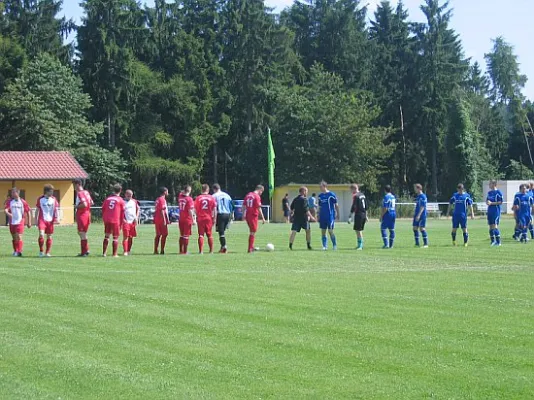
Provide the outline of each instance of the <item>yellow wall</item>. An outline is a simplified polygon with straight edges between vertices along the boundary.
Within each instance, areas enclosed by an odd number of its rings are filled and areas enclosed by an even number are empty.
[[[58,189],[60,193],[60,197],[58,200],[60,204],[60,224],[65,225],[74,224],[74,188],[71,181],[0,181],[0,199],[2,202],[2,210],[0,214],[0,223],[2,226],[5,222],[5,216],[3,210],[3,204],[6,198],[8,191],[12,188],[13,184],[18,188],[25,191],[25,199],[33,210],[34,209],[38,198],[43,194],[43,186],[46,184],[52,184],[57,191]]]
[[[320,188],[318,184],[291,184],[275,188],[272,207],[273,222],[284,222],[282,206],[282,200],[286,193],[288,193],[290,202],[298,195],[299,188],[305,185],[308,189],[308,196],[311,196],[315,192],[317,196],[320,192]],[[329,190],[335,193],[338,199],[338,203],[340,208],[340,220],[344,221],[348,220],[350,208],[352,204],[352,194],[349,188],[350,184],[333,184],[328,186]]]

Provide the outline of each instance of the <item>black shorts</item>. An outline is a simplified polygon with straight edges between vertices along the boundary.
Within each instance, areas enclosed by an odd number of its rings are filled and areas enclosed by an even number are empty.
[[[217,214],[216,226],[216,230],[219,234],[223,234],[228,228],[230,221],[230,214]]]
[[[355,215],[354,218],[354,230],[357,231],[364,231],[364,228],[367,221],[367,217],[364,215]]]
[[[286,218],[290,217],[290,211],[288,210],[284,210],[284,217]]]
[[[294,231],[299,232],[303,229],[306,230],[310,229],[310,225],[308,221],[293,221],[291,230]]]

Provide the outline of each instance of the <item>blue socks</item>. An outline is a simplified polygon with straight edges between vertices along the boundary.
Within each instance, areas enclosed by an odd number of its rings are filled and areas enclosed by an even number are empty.
[[[495,229],[494,232],[495,238],[495,242],[498,244],[502,243],[501,242],[501,238],[500,231],[499,229]]]
[[[363,248],[363,238],[357,238],[358,249],[359,248]]]
[[[323,248],[326,248],[327,246],[327,236],[325,235],[323,236],[322,237],[322,244]]]
[[[452,241],[455,242],[456,240],[456,232],[452,232],[451,234],[452,238]]]
[[[428,246],[428,235],[426,230],[424,231],[422,231],[423,242],[424,246]]]
[[[463,233],[464,244],[467,244],[469,239],[469,235],[466,231],[465,233]]]
[[[337,242],[336,237],[337,236],[333,235],[331,237],[332,244],[334,249],[337,248]]]
[[[415,244],[416,246],[420,246],[420,238],[419,231],[417,230],[415,231],[414,232]]]
[[[392,248],[393,248],[395,237],[395,230],[390,229],[389,231],[390,235],[389,242],[389,247]]]
[[[531,239],[534,239],[534,225],[530,224],[529,229],[531,237]]]

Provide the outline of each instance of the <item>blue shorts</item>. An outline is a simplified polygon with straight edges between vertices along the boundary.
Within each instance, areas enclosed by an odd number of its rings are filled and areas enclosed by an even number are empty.
[[[453,229],[458,229],[460,226],[462,229],[466,229],[467,227],[467,216],[465,215],[458,215],[460,216],[453,215],[452,219],[452,223]]]
[[[395,229],[395,223],[396,217],[388,214],[385,214],[382,219],[381,225],[381,229],[384,230],[384,229],[393,230]]]
[[[487,214],[488,225],[499,225],[500,221],[500,214]]]
[[[532,222],[532,216],[526,215],[518,215],[518,220],[517,218],[518,225],[520,225],[522,227],[528,227]]]
[[[324,230],[328,229],[330,230],[334,229],[335,224],[335,220],[327,220],[325,221],[321,220],[319,221],[320,229]]]
[[[422,217],[418,220],[420,221],[416,221],[416,219],[414,216],[413,223],[413,227],[424,228],[426,227],[426,216],[420,216]]]

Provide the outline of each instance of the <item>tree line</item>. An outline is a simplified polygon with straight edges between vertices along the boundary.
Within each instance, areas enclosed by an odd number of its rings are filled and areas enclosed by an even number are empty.
[[[138,197],[153,198],[156,187],[165,184],[175,194],[183,184],[219,181],[237,196],[267,178],[267,128],[271,129],[276,155],[276,183],[302,182],[361,183],[368,193],[377,193],[382,184],[391,183],[399,194],[409,194],[415,181],[424,184],[431,199],[444,200],[461,181],[478,197],[482,180],[493,178],[522,179],[533,178],[532,152],[534,105],[521,94],[526,82],[511,44],[502,37],[495,38],[485,57],[487,72],[464,54],[460,36],[449,26],[453,11],[445,0],[423,0],[421,6],[426,22],[412,22],[402,1],[396,6],[383,0],[372,16],[361,0],[321,0],[299,1],[277,14],[261,0],[155,0],[153,8],[132,0],[82,0],[83,15],[80,25],[59,16],[62,4],[60,0],[4,0],[0,5],[0,146],[8,150],[70,150],[91,175],[90,186],[98,199],[106,195],[110,182],[119,181],[135,187]],[[73,44],[65,41],[73,32],[77,35]]]

